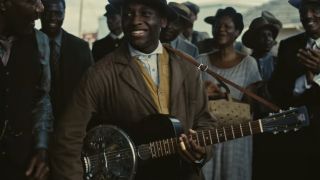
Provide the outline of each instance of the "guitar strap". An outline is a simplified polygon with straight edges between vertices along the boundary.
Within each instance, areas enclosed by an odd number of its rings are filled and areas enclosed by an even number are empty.
[[[208,65],[201,64],[199,63],[194,59],[190,56],[169,46],[169,45],[164,44],[165,47],[170,50],[183,59],[194,65],[198,68],[198,70],[205,72],[209,74],[219,81],[220,84],[225,87],[226,86],[224,83],[228,84],[243,93],[254,99],[260,103],[264,105],[274,111],[279,111],[280,109],[278,106],[257,95],[250,91],[249,91],[235,83],[229,80],[214,72],[210,69],[209,70]]]

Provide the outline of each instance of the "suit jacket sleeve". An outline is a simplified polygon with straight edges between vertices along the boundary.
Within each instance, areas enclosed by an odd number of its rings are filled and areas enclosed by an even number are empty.
[[[95,78],[95,73],[92,68],[89,68],[79,84],[79,85],[72,97],[71,101],[67,107],[66,111],[61,118],[57,122],[56,129],[54,133],[53,141],[51,158],[51,162],[52,178],[62,180],[77,180],[82,179],[83,172],[81,163],[80,158],[83,138],[85,137],[86,127],[91,117],[93,112],[96,112],[98,101],[98,93],[101,99],[101,91],[102,89],[99,82],[99,79]]]

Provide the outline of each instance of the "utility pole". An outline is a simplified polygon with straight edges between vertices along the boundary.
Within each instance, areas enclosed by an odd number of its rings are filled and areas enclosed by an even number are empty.
[[[80,3],[80,7],[79,22],[79,27],[78,32],[79,30],[78,34],[79,32],[79,37],[82,38],[82,21],[83,7],[83,0],[81,0]]]

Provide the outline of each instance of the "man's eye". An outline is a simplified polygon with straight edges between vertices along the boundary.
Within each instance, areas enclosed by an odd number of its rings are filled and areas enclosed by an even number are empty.
[[[141,14],[143,15],[141,16],[150,17],[152,14],[152,12],[147,11],[143,11]]]

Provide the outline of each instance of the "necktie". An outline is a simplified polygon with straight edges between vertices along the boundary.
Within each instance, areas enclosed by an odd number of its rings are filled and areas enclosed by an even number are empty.
[[[52,99],[52,104],[54,108],[54,110],[57,108],[55,108],[57,105],[57,98],[59,95],[58,90],[59,74],[59,59],[58,61],[59,56],[57,50],[58,47],[57,46],[55,42],[56,41],[51,40],[50,43],[50,61],[51,79],[51,92],[50,92]]]
[[[58,72],[56,72],[58,69],[58,54],[56,45],[55,41],[51,40],[50,43],[50,65],[52,74],[54,75]]]

